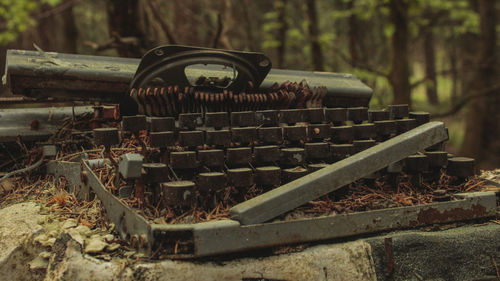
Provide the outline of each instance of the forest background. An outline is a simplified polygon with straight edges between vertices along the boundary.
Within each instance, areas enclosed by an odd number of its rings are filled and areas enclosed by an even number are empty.
[[[387,104],[408,103],[414,111],[430,111],[434,119],[445,121],[450,130],[449,152],[476,158],[482,168],[500,168],[500,69],[498,65],[500,1],[490,0],[220,0],[7,0],[0,0],[0,68],[3,76],[6,49],[33,49],[33,42],[46,51],[130,57],[140,57],[149,49],[162,44],[178,44],[262,52],[271,57],[274,68],[281,68],[354,73],[375,91],[370,108],[384,108]],[[9,95],[8,89],[2,88],[2,95]]]

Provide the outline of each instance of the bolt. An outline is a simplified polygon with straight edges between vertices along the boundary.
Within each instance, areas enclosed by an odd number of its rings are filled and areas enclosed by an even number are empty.
[[[81,171],[80,175],[81,179],[81,182],[85,184],[86,185],[88,184],[88,180],[87,171]]]

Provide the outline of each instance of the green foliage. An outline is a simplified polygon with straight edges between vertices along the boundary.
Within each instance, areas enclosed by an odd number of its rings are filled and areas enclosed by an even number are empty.
[[[62,0],[0,0],[0,21],[2,24],[0,34],[0,45],[5,45],[15,40],[18,36],[28,28],[36,24],[36,20],[32,17],[32,13],[38,10],[41,6],[46,4],[52,6],[59,4]]]
[[[385,24],[383,29],[384,33],[384,35],[388,38],[390,38],[393,34],[395,30],[395,28],[394,24],[388,23],[386,24]]]
[[[469,33],[467,32],[475,33],[479,33],[479,15],[476,13],[472,12],[468,9],[465,9],[461,10],[454,10],[450,11],[450,18],[459,21],[463,24],[455,26],[454,25],[454,29],[455,33],[460,34]]]
[[[279,46],[280,42],[276,38],[275,34],[276,34],[281,25],[278,21],[278,17],[279,15],[277,11],[269,11],[264,14],[265,23],[262,26],[262,31],[264,36],[261,45],[262,49],[266,50],[275,48]]]

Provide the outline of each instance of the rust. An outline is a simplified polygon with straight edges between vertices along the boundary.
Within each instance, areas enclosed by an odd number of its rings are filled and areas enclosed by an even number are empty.
[[[139,114],[145,114],[151,116],[171,116],[176,117],[181,113],[207,112],[260,110],[281,109],[297,108],[298,109],[320,107],[322,100],[322,90],[315,88],[310,89],[306,82],[298,84],[296,83],[284,83],[275,87],[269,93],[235,93],[225,90],[219,93],[211,93],[196,92],[193,87],[186,87],[182,89],[178,86],[171,86],[159,88],[146,87],[146,88],[131,89],[129,95],[137,105]],[[310,95],[311,91],[314,91],[315,95]]]
[[[486,208],[480,204],[472,205],[470,209],[455,208],[453,209],[441,211],[435,208],[431,208],[423,210],[418,213],[416,221],[411,221],[410,225],[414,226],[418,225],[440,223],[451,221],[458,221],[462,220],[471,219],[478,217],[484,216],[486,213]]]
[[[32,120],[30,123],[30,130],[38,130],[40,126],[40,122],[37,120]]]
[[[119,106],[118,104],[111,107],[104,107],[101,113],[102,118],[107,119],[114,120],[118,120],[120,117],[120,111]]]
[[[395,267],[394,254],[393,244],[392,237],[386,237],[384,240],[385,251],[386,257],[385,263],[386,263],[385,273],[386,277],[390,277],[393,275]]]
[[[141,179],[136,179],[135,184],[135,196],[138,198],[139,202],[142,202],[144,198],[145,186]]]

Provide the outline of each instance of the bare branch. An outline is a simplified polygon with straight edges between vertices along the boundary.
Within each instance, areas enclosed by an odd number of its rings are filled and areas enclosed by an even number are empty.
[[[120,49],[127,48],[131,46],[139,46],[139,42],[140,42],[139,38],[135,37],[120,37],[118,33],[114,32],[113,31],[111,35],[112,39],[104,43],[100,44],[90,41],[87,40],[82,43],[87,46],[88,46],[97,52],[109,49]]]
[[[217,18],[217,27],[215,35],[213,41],[212,46],[213,48],[217,48],[218,43],[219,43],[223,28],[223,24],[222,17],[221,13],[218,13]]]
[[[374,68],[368,65],[362,63],[358,61],[354,61],[352,60],[345,54],[339,49],[334,47],[335,53],[337,55],[344,61],[353,67],[356,68],[370,72],[376,75],[381,76],[387,78],[389,78],[389,74]]]
[[[470,102],[473,100],[483,97],[494,96],[499,94],[497,90],[500,90],[500,83],[489,88],[484,89],[479,91],[474,91],[473,94],[468,95],[463,98],[457,103],[448,111],[443,113],[440,113],[432,114],[433,119],[434,118],[441,118],[450,116],[455,114],[461,110],[463,108]]]
[[[80,2],[82,1],[80,0],[71,0],[62,3],[48,10],[39,13],[33,16],[36,20],[40,20],[60,13],[66,10],[67,9],[71,8]]]
[[[148,3],[157,21],[158,21],[170,44],[177,44],[177,42],[169,25],[165,20],[160,12],[159,5],[157,0],[149,0]]]
[[[412,89],[421,85],[422,84],[423,84],[430,80],[429,79],[428,77],[425,77],[412,83],[411,84],[410,86]],[[437,76],[446,75],[453,73],[451,69],[446,69],[448,70],[443,70],[436,73]]]

